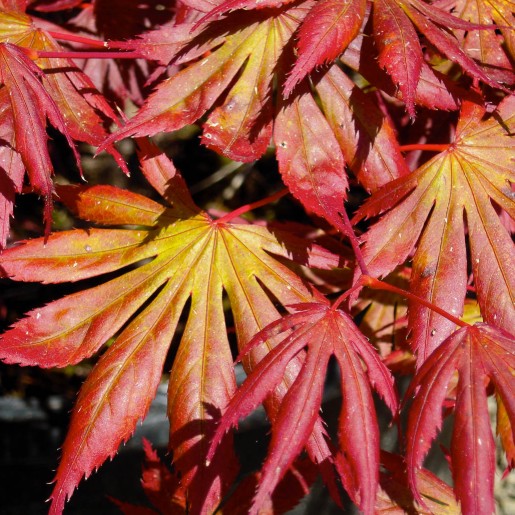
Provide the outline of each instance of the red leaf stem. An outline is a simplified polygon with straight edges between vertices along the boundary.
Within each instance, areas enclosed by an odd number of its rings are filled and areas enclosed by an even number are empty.
[[[461,327],[469,327],[471,325],[450,314],[446,311],[426,300],[403,289],[394,286],[382,281],[369,276],[361,276],[360,281],[363,286],[367,286],[374,289],[389,291],[401,295],[406,298],[422,305],[434,311],[457,325]]]
[[[142,58],[141,54],[137,52],[115,52],[109,51],[101,52],[79,51],[71,51],[67,52],[55,51],[37,51],[37,58],[64,58],[95,59],[135,59]]]
[[[405,152],[417,150],[428,151],[443,152],[449,149],[449,144],[424,144],[416,144],[402,145],[398,148],[400,148],[401,152]]]
[[[104,48],[108,48],[110,44],[106,41],[99,40],[74,34],[69,34],[51,31],[47,31],[49,35],[50,35],[55,39],[63,41],[69,41],[88,45],[93,47]]]
[[[260,200],[253,203],[247,204],[227,214],[220,218],[215,221],[218,224],[222,224],[230,221],[235,218],[240,216],[245,213],[273,202],[281,198],[289,193],[289,189],[285,188],[272,195]]]

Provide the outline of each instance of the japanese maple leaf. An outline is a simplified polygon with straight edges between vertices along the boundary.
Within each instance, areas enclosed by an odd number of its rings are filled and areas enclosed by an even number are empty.
[[[23,176],[20,165],[21,161],[28,174],[30,182],[34,189],[45,197],[45,222],[48,232],[51,219],[53,185],[51,179],[51,175],[53,168],[47,146],[46,120],[63,133],[74,152],[78,165],[80,160],[71,138],[66,131],[64,119],[57,105],[41,84],[42,71],[17,47],[8,43],[0,43],[0,120],[2,124],[0,131],[5,136],[1,144],[0,156],[2,168],[0,175],[2,190],[0,194],[0,247],[4,247],[8,234],[9,222],[15,194],[21,191]],[[19,153],[21,160],[16,156],[15,152]]]
[[[392,182],[370,198],[359,210],[355,219],[384,213],[382,217],[365,235],[363,251],[369,272],[373,275],[384,276],[405,260],[414,251],[411,291],[457,316],[462,313],[468,278],[465,236],[467,229],[470,248],[470,263],[483,319],[507,330],[515,327],[514,293],[515,289],[515,254],[510,235],[500,220],[493,203],[515,219],[515,208],[511,186],[515,179],[513,166],[515,142],[512,136],[515,128],[515,97],[506,97],[493,115],[485,118],[485,111],[482,105],[469,101],[464,101],[454,140],[449,147],[408,176]],[[455,324],[419,304],[410,303],[409,324],[413,346],[417,351],[419,365],[455,328]]]
[[[442,422],[442,407],[450,381],[457,372],[458,378],[451,449],[451,459],[455,493],[460,503],[463,513],[477,514],[494,513],[493,485],[495,469],[495,447],[488,410],[486,387],[492,385],[502,400],[511,422],[515,421],[515,391],[513,377],[515,370],[515,338],[509,333],[488,324],[481,323],[462,328],[451,335],[429,357],[417,373],[411,384],[406,399],[416,392],[409,414],[406,438],[408,478],[417,501],[422,502],[415,472],[421,465]]]
[[[253,410],[270,394],[281,379],[289,362],[298,355],[303,355],[302,368],[282,402],[276,419],[272,425],[272,438],[251,513],[257,513],[297,455],[302,451],[312,431],[320,409],[327,366],[331,355],[335,357],[340,367],[343,402],[339,422],[339,447],[346,471],[342,475],[342,481],[351,496],[365,513],[373,513],[379,474],[379,433],[371,390],[371,384],[385,401],[392,413],[396,414],[397,402],[392,379],[376,353],[348,315],[324,302],[298,304],[290,307],[294,312],[270,324],[251,340],[243,354],[273,336],[286,332],[284,339],[257,365],[230,401],[215,434],[208,457],[216,456],[215,451],[226,431]]]
[[[315,75],[312,88],[305,80],[287,100],[272,97],[273,81],[285,76],[292,54],[293,34],[312,6],[309,1],[268,11],[239,12],[204,28],[195,28],[192,22],[164,28],[125,45],[134,50],[141,49],[149,57],[155,51],[157,58],[164,61],[170,58],[169,49],[177,56],[171,61],[185,68],[161,83],[133,119],[106,141],[110,143],[128,136],[153,135],[161,131],[172,131],[195,122],[213,108],[204,124],[202,143],[235,160],[250,161],[259,158],[267,149],[272,138],[276,146],[280,172],[291,191],[309,211],[325,218],[344,232],[341,216],[348,183],[344,166],[348,164],[365,188],[371,191],[408,172],[397,143],[393,127],[371,98],[361,91],[336,65]]]
[[[370,35],[375,38],[379,52],[379,64],[386,69],[402,93],[410,116],[415,117],[414,103],[415,94],[422,71],[425,67],[424,58],[417,31],[421,32],[444,56],[461,65],[465,72],[494,87],[500,85],[462,50],[457,40],[453,39],[447,32],[449,27],[466,31],[474,31],[487,29],[493,34],[493,24],[476,23],[453,16],[443,9],[433,6],[429,7],[419,0],[412,0],[408,2],[393,0],[379,0],[372,5],[373,31]],[[284,83],[283,94],[287,97],[301,80],[318,66],[333,60],[355,39],[368,15],[366,2],[359,0],[322,0],[314,4],[300,24],[298,31],[297,59],[289,77]],[[218,5],[201,21],[213,20],[217,15],[238,9],[261,9],[269,4],[235,0],[229,0]],[[279,6],[282,2],[270,2]]]
[[[454,31],[463,48],[471,57],[487,66],[491,73],[500,72],[500,77],[513,81],[513,71],[509,56],[513,59],[515,55],[515,38],[513,32],[515,21],[512,3],[508,0],[493,2],[486,0],[465,1],[461,0],[438,0],[435,4],[442,9],[451,10],[455,16],[475,24],[496,24],[498,33],[490,30],[482,31]]]
[[[390,75],[380,67],[381,60],[370,59],[369,56],[379,54],[374,38],[368,37],[370,30],[367,24],[367,32],[360,35],[353,40],[340,58],[341,62],[357,72],[378,89],[407,103],[405,96],[413,94],[415,104],[433,109],[446,110],[457,110],[460,106],[457,100],[466,96],[466,90],[446,76],[430,66],[424,60],[420,64],[420,73],[414,91],[407,77],[401,78],[409,73],[412,66],[418,67],[417,61],[409,63],[408,68],[392,68]],[[401,89],[398,84],[399,80],[407,85]],[[412,50],[408,47],[404,52],[409,54]],[[386,60],[384,68],[388,70],[386,64],[391,62]],[[396,76],[398,70],[400,77]]]
[[[53,188],[51,178],[53,168],[47,145],[47,120],[65,136],[73,151],[80,169],[80,162],[73,140],[80,140],[96,146],[108,135],[104,124],[117,120],[116,116],[107,102],[95,89],[91,81],[69,59],[59,58],[30,60],[20,47],[32,50],[58,51],[62,48],[44,31],[35,27],[30,17],[22,13],[14,11],[1,11],[0,32],[0,49],[2,56],[0,67],[0,169],[0,247],[5,246],[15,194],[21,191],[25,169],[28,174],[31,186],[45,198],[45,218],[47,231],[49,227]],[[120,166],[127,172],[126,164],[112,145],[106,148],[114,156]]]
[[[63,449],[52,499],[51,513],[59,513],[81,478],[100,466],[132,433],[138,420],[145,416],[161,378],[164,363],[181,314],[185,311],[186,323],[170,375],[168,413],[170,420],[170,448],[193,511],[214,511],[236,474],[236,462],[229,439],[222,443],[223,451],[210,467],[204,466],[207,447],[217,419],[236,389],[231,352],[224,317],[225,298],[230,302],[239,343],[243,345],[257,332],[279,316],[274,301],[286,305],[315,298],[304,282],[271,254],[288,259],[290,254],[314,256],[319,266],[337,266],[339,257],[313,244],[311,252],[303,240],[282,235],[283,245],[266,227],[212,219],[193,204],[185,186],[168,159],[147,146],[143,148],[142,167],[148,179],[172,206],[161,205],[148,198],[109,186],[81,187],[58,187],[59,198],[80,217],[99,224],[132,226],[136,229],[95,228],[52,234],[46,242],[39,238],[5,251],[0,258],[1,273],[16,280],[50,282],[75,281],[117,271],[120,275],[97,286],[63,298],[31,312],[1,337],[0,356],[5,362],[46,367],[66,366],[92,355],[113,336],[118,335],[100,359],[81,389]],[[330,458],[322,424],[318,421],[308,445],[311,460],[317,463]],[[270,419],[275,420],[275,409],[300,370],[300,362],[292,362],[267,408]],[[251,354],[245,364],[248,372],[269,350],[261,348]]]
[[[403,94],[403,98],[410,116],[414,117],[415,93],[421,74],[424,58],[417,31],[421,32],[434,47],[444,56],[460,65],[464,72],[494,87],[501,86],[479,66],[460,46],[457,40],[447,32],[449,27],[472,32],[485,31],[487,27],[492,34],[495,27],[467,22],[434,6],[430,6],[419,0],[402,1],[398,0],[378,0],[373,3],[373,35],[379,51],[379,64],[386,69]]]

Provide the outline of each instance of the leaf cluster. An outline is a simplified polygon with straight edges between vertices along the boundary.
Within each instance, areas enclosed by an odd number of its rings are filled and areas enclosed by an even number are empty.
[[[168,372],[169,447],[173,468],[165,467],[147,442],[143,486],[152,504],[163,513],[281,513],[293,507],[320,475],[335,503],[342,506],[343,490],[364,513],[398,512],[486,514],[494,512],[495,445],[486,400],[495,395],[498,416],[497,429],[510,469],[515,463],[515,257],[513,241],[515,141],[514,9],[512,1],[382,0],[148,1],[0,0],[0,276],[17,282],[78,283],[76,292],[30,311],[0,336],[0,360],[25,366],[64,367],[101,354],[78,396],[56,474],[50,513],[61,513],[75,488],[124,443],[147,412],[164,372]],[[250,164],[274,154],[284,189],[263,188],[266,197],[229,212],[198,205],[173,161],[149,138],[172,132],[197,124],[201,143],[230,162]],[[130,171],[115,145],[128,137],[133,140],[141,173],[156,194],[149,196],[108,184],[86,185],[54,181],[55,153],[50,131],[61,132],[81,175],[84,146],[109,153],[126,174]],[[271,438],[263,468],[242,480],[232,430],[262,403],[272,426]],[[43,236],[19,242],[9,233],[16,199],[32,191],[44,198]],[[454,415],[448,456],[455,486],[449,487],[422,466],[446,416]],[[310,222],[250,219],[246,213],[289,195],[301,206]],[[334,364],[341,403],[334,432],[321,412],[327,375]],[[377,405],[383,403],[401,430],[395,455],[382,450]],[[88,228],[51,232],[52,211],[57,201]],[[407,391],[400,399],[396,383],[401,374],[412,377]],[[238,387],[234,363],[241,362],[247,379]],[[147,512],[118,502],[126,513]]]

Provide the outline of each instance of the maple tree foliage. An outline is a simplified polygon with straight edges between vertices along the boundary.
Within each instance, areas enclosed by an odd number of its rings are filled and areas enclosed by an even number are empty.
[[[54,481],[50,513],[60,513],[78,485],[116,453],[148,411],[164,372],[168,374],[169,466],[161,463],[147,441],[142,485],[153,507],[163,513],[284,513],[307,494],[319,475],[337,506],[343,506],[342,489],[363,512],[490,513],[494,511],[495,446],[486,400],[491,394],[497,401],[497,430],[510,468],[515,462],[515,339],[514,166],[515,162],[514,17],[511,2],[426,0],[152,1],[0,0],[0,275],[4,280],[76,285],[75,292],[29,311],[0,336],[0,358],[4,363],[47,368],[74,365],[92,357],[95,363],[77,398]],[[273,151],[284,190],[268,184],[261,196],[230,212],[199,206],[173,161],[148,138],[196,124],[201,127],[200,143],[226,160],[251,164]],[[50,138],[61,132],[82,176],[81,155],[84,144],[109,152],[124,172],[129,171],[115,144],[132,137],[141,171],[154,193],[146,195],[109,184],[74,184],[73,172],[58,184],[53,178],[58,152]],[[232,431],[262,403],[271,425],[271,437],[263,467],[241,480]],[[10,234],[17,199],[32,191],[44,198],[42,237],[18,241]],[[449,458],[454,484],[451,488],[422,466],[446,415],[454,418]],[[250,218],[245,214],[288,195],[303,208],[311,224]],[[381,449],[378,404],[387,406],[392,424],[408,419],[393,455]],[[335,367],[341,403],[334,430],[322,411],[326,381]],[[50,233],[54,202],[64,206],[83,227]],[[413,374],[407,393],[399,400],[395,381],[398,374]],[[154,509],[115,501],[125,513],[154,513]],[[237,386],[234,361],[241,361],[247,379]]]

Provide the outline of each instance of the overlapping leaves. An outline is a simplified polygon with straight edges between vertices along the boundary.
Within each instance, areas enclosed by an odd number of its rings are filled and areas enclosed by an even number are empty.
[[[32,189],[44,197],[46,205],[45,216],[48,231],[50,226],[53,188],[52,182],[53,166],[48,148],[47,121],[65,136],[75,155],[79,169],[80,161],[73,140],[78,140],[97,146],[107,137],[106,121],[114,122],[117,118],[110,106],[95,89],[90,79],[78,69],[70,59],[60,58],[31,60],[22,49],[27,49],[33,52],[40,50],[55,51],[63,50],[46,32],[35,27],[30,17],[19,12],[4,10],[0,7],[0,143],[0,248],[5,245],[9,228],[9,219],[12,214],[15,194],[21,192],[26,169]],[[114,147],[108,145],[107,150],[113,154],[122,168],[127,171],[125,163]]]
[[[348,184],[344,168],[347,163],[367,190],[373,190],[408,171],[402,158],[391,124],[373,101],[366,95],[335,65],[315,78],[314,91],[305,80],[286,101],[281,95],[274,100],[273,81],[284,82],[293,54],[293,37],[302,20],[311,13],[312,2],[306,1],[271,10],[237,13],[219,22],[197,28],[193,22],[164,28],[127,44],[128,48],[140,51],[150,58],[186,65],[180,72],[160,84],[134,118],[110,138],[109,142],[128,136],[152,135],[161,131],[171,131],[195,122],[211,110],[204,125],[202,143],[237,161],[251,161],[261,157],[273,138],[282,176],[294,195],[301,200],[308,210],[324,217],[341,230],[343,226],[340,215]]]
[[[289,362],[307,349],[300,372],[284,398],[273,426],[272,439],[251,513],[255,513],[280,480],[282,476],[305,445],[317,419],[321,404],[326,371],[331,356],[335,356],[340,368],[342,396],[343,400],[339,422],[339,458],[343,463],[340,468],[342,481],[351,496],[364,512],[371,513],[375,504],[379,470],[379,433],[370,384],[378,391],[392,412],[396,415],[397,401],[391,376],[373,348],[347,315],[324,302],[299,304],[291,307],[295,312],[271,324],[253,338],[244,353],[273,336],[286,332],[286,336],[255,368],[231,400],[214,437],[210,457],[226,431],[258,406],[280,381]]]
[[[454,141],[448,149],[436,156],[407,177],[394,181],[369,199],[359,210],[356,219],[382,214],[381,220],[375,224],[364,237],[365,243],[363,250],[369,271],[373,275],[385,275],[406,259],[414,249],[411,291],[457,316],[462,314],[467,284],[466,229],[470,246],[470,265],[473,271],[478,299],[483,319],[509,331],[515,327],[515,256],[513,243],[496,210],[501,207],[510,217],[515,218],[515,210],[511,185],[514,181],[513,154],[515,143],[512,136],[515,126],[515,98],[511,96],[506,98],[492,116],[486,116],[483,105],[473,102],[464,102]],[[421,365],[429,355],[455,328],[454,324],[419,304],[411,303],[409,315],[409,326],[412,332],[411,339]]]
[[[515,338],[511,335],[488,324],[478,324],[458,330],[438,347],[422,366],[410,386],[407,397],[417,391],[410,411],[406,438],[408,474],[410,485],[419,502],[423,502],[417,488],[416,472],[421,466],[437,430],[442,426],[442,405],[448,393],[449,385],[457,372],[458,378],[454,411],[455,416],[451,448],[451,459],[455,493],[460,502],[463,513],[478,514],[494,512],[493,484],[495,468],[495,446],[488,412],[486,387],[492,385],[500,397],[511,421],[515,420],[515,391],[513,377],[515,370]]]
[[[161,378],[163,366],[180,316],[186,308],[188,317],[170,376],[169,396],[170,444],[183,487],[188,488],[193,510],[214,510],[237,471],[230,440],[224,441],[222,456],[207,468],[203,465],[214,423],[237,389],[224,315],[225,294],[231,305],[240,345],[279,315],[269,295],[284,305],[312,300],[314,295],[299,277],[271,256],[270,252],[288,258],[291,253],[309,263],[310,252],[320,266],[336,266],[339,258],[315,245],[311,252],[302,241],[284,234],[284,246],[264,227],[240,223],[216,222],[193,205],[181,180],[171,175],[171,163],[161,155],[144,157],[144,172],[174,206],[165,207],[144,197],[107,186],[86,188],[60,187],[59,196],[78,216],[105,225],[136,225],[136,229],[95,229],[60,233],[5,251],[2,257],[2,274],[18,280],[49,282],[75,281],[119,270],[121,275],[93,288],[73,294],[31,312],[2,336],[0,356],[5,362],[50,367],[75,363],[93,354],[112,337],[120,334],[100,359],[81,390],[64,446],[53,495],[52,513],[59,513],[83,475],[88,476],[130,436],[137,422],[146,412]],[[317,422],[307,445],[313,462],[322,462],[330,456],[321,424]],[[293,361],[284,377],[284,384],[270,399],[269,417],[275,418],[274,408],[298,372],[300,364]],[[249,369],[268,351],[262,349],[251,354],[247,362]]]

